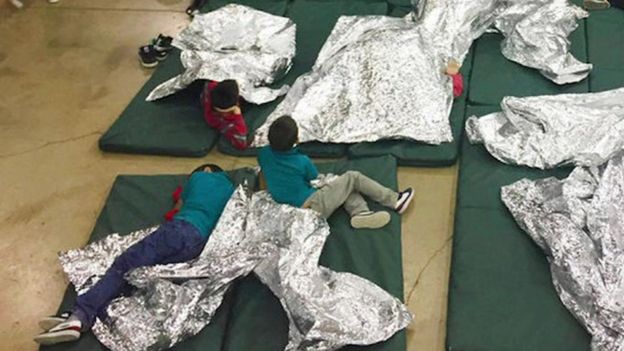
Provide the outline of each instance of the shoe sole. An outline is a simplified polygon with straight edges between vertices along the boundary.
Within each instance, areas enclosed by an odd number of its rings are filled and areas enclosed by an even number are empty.
[[[157,66],[159,62],[160,61],[156,61],[152,63],[147,63],[139,59],[140,64],[144,67],[147,68],[153,68]]]
[[[400,210],[396,211],[400,214],[403,214],[409,206],[415,194],[415,193],[413,190],[412,192],[408,198],[403,204],[403,205]]]
[[[66,319],[65,319],[57,317],[48,317],[41,319],[38,324],[41,329],[45,331],[49,331],[49,330],[66,321],[68,320]]]
[[[606,2],[606,3],[584,2],[583,7],[588,10],[602,10],[610,8],[610,3]]]
[[[380,228],[388,224],[390,220],[390,214],[387,212],[376,212],[370,215],[360,216],[355,216],[351,218],[351,226],[356,229],[364,229],[362,228],[376,229]]]
[[[15,7],[18,9],[22,9],[24,6],[22,2],[17,0],[10,0],[9,2]]]
[[[80,332],[73,330],[58,331],[60,332],[48,333],[39,335],[34,338],[34,341],[41,345],[51,345],[59,343],[73,341],[78,340],[80,336]]]

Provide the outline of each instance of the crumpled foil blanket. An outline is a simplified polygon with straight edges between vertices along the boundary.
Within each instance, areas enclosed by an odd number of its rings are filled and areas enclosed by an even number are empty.
[[[501,104],[502,112],[493,113],[479,118],[473,116],[468,119],[466,125],[467,135],[471,143],[483,143],[491,155],[505,163],[521,165],[544,169],[570,164],[582,166],[596,166],[605,162],[624,147],[624,88],[597,93],[552,95],[520,98],[512,97],[505,97]]]
[[[483,0],[475,1],[437,0],[419,2],[417,6],[418,15],[409,15],[402,19],[383,16],[346,16],[340,17],[318,56],[312,71],[299,77],[285,98],[257,131],[253,146],[268,145],[268,130],[271,123],[282,115],[291,115],[297,122],[300,129],[299,138],[301,142],[316,141],[331,143],[373,142],[382,139],[409,139],[432,144],[439,144],[453,141],[449,119],[453,100],[451,79],[443,71],[450,60],[463,61],[473,41],[494,25],[506,36],[502,46],[503,55],[526,66],[537,68],[547,77],[558,83],[567,83],[585,78],[592,66],[580,63],[570,55],[567,35],[577,27],[576,21],[588,15],[585,11],[563,0]]]
[[[126,276],[127,280],[138,288],[131,296],[116,299],[107,307],[108,317],[105,321],[97,321],[92,331],[104,345],[112,350],[163,350],[197,333],[209,323],[232,281],[253,271],[266,283],[280,300],[289,318],[289,342],[285,350],[334,350],[348,344],[372,344],[385,340],[408,325],[412,318],[406,307],[400,301],[369,281],[348,273],[338,273],[317,264],[324,244],[330,232],[328,223],[313,211],[276,204],[265,191],[249,196],[240,186],[228,203],[202,254],[195,260],[189,262],[135,269]],[[61,264],[79,293],[84,292],[98,280],[122,251],[154,230],[150,228],[124,236],[113,234],[82,249],[73,250],[61,255]]]
[[[586,11],[572,4],[567,0],[514,0],[496,19],[494,25],[506,38],[502,43],[502,53],[508,59],[528,67],[538,69],[542,75],[557,84],[563,84],[579,82],[587,77],[593,68],[591,64],[581,62],[569,52],[571,44],[567,37],[578,27],[577,21],[589,15]]]
[[[185,88],[198,78],[219,81],[232,78],[237,81],[241,95],[246,101],[257,104],[261,104],[274,100],[288,91],[288,86],[284,85],[279,89],[272,89],[266,86],[283,77],[290,69],[296,49],[295,35],[297,26],[290,19],[273,15],[238,4],[230,4],[209,13],[196,15],[190,25],[173,41],[173,45],[182,50],[181,59],[185,72],[157,86],[148,96],[146,100],[151,101],[165,97]]]
[[[548,178],[535,181],[524,179],[502,188],[502,199],[520,227],[526,232],[545,253],[549,262],[554,286],[562,302],[568,309],[585,327],[592,336],[591,350],[596,351],[624,351],[624,215],[624,166],[623,153],[619,153],[604,165],[588,168],[578,167],[565,179]]]

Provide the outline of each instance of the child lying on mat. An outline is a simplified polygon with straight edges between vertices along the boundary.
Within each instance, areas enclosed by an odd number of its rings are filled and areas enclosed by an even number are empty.
[[[210,81],[206,83],[201,98],[202,104],[204,108],[204,117],[209,126],[216,129],[227,138],[230,143],[236,148],[241,150],[246,148],[250,144],[247,138],[248,130],[246,124],[241,112],[239,104],[240,102],[238,84],[233,80],[225,80],[221,82]]]
[[[273,122],[270,127],[268,137],[270,145],[262,148],[259,152],[258,159],[267,188],[272,197],[276,202],[311,209],[321,214],[324,218],[328,218],[337,209],[343,205],[351,217],[350,224],[355,228],[380,228],[386,225],[390,220],[390,214],[385,211],[372,212],[369,208],[362,194],[379,203],[400,213],[404,212],[413,198],[414,193],[411,187],[399,193],[385,187],[356,171],[348,171],[323,187],[317,190],[312,187],[310,182],[318,177],[318,172],[315,166],[308,157],[300,153],[294,145],[298,142],[298,128],[295,121],[289,116],[282,116]]]
[[[445,73],[452,78],[453,86],[453,96],[456,98],[462,95],[464,87],[463,77],[459,71],[461,66],[455,60],[451,60],[447,66]]]
[[[156,230],[118,256],[105,274],[92,288],[78,297],[72,311],[44,318],[38,324],[45,331],[34,338],[37,343],[45,345],[77,340],[83,332],[88,331],[93,325],[97,316],[104,318],[107,305],[128,287],[123,275],[138,267],[183,262],[196,258],[202,251],[223,210],[234,191],[234,185],[225,173],[216,165],[204,165],[192,173],[176,206],[179,210],[171,220],[163,224]]]

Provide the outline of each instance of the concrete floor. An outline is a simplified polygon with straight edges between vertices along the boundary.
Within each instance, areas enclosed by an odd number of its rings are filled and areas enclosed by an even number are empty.
[[[0,183],[2,187],[0,253],[3,263],[0,270],[0,350],[20,351],[37,349],[31,337],[38,332],[36,321],[42,316],[55,312],[67,283],[56,258],[57,251],[79,247],[85,243],[115,176],[119,174],[152,174],[181,173],[193,168],[203,160],[160,157],[105,154],[97,149],[97,139],[111,124],[150,75],[151,71],[140,68],[136,58],[136,48],[160,32],[174,35],[189,23],[184,11],[188,0],[61,0],[60,4],[50,5],[44,0],[25,0],[26,8],[18,12],[0,0],[0,158]],[[456,182],[456,167],[442,169],[401,168],[398,175],[401,186],[413,185],[417,193],[414,203],[403,219],[403,258],[406,301],[415,318],[408,331],[408,350],[444,350],[447,289],[450,260],[450,238],[452,229]],[[233,158],[213,152],[204,159],[230,167],[256,164],[254,159]]]

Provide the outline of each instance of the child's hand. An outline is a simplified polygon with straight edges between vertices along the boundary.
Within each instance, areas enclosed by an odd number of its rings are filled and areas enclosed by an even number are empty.
[[[461,67],[459,63],[454,60],[451,59],[447,66],[445,73],[448,75],[455,75],[459,73],[460,67]]]
[[[232,113],[237,115],[241,115],[242,113],[239,106],[235,106],[232,111]]]

